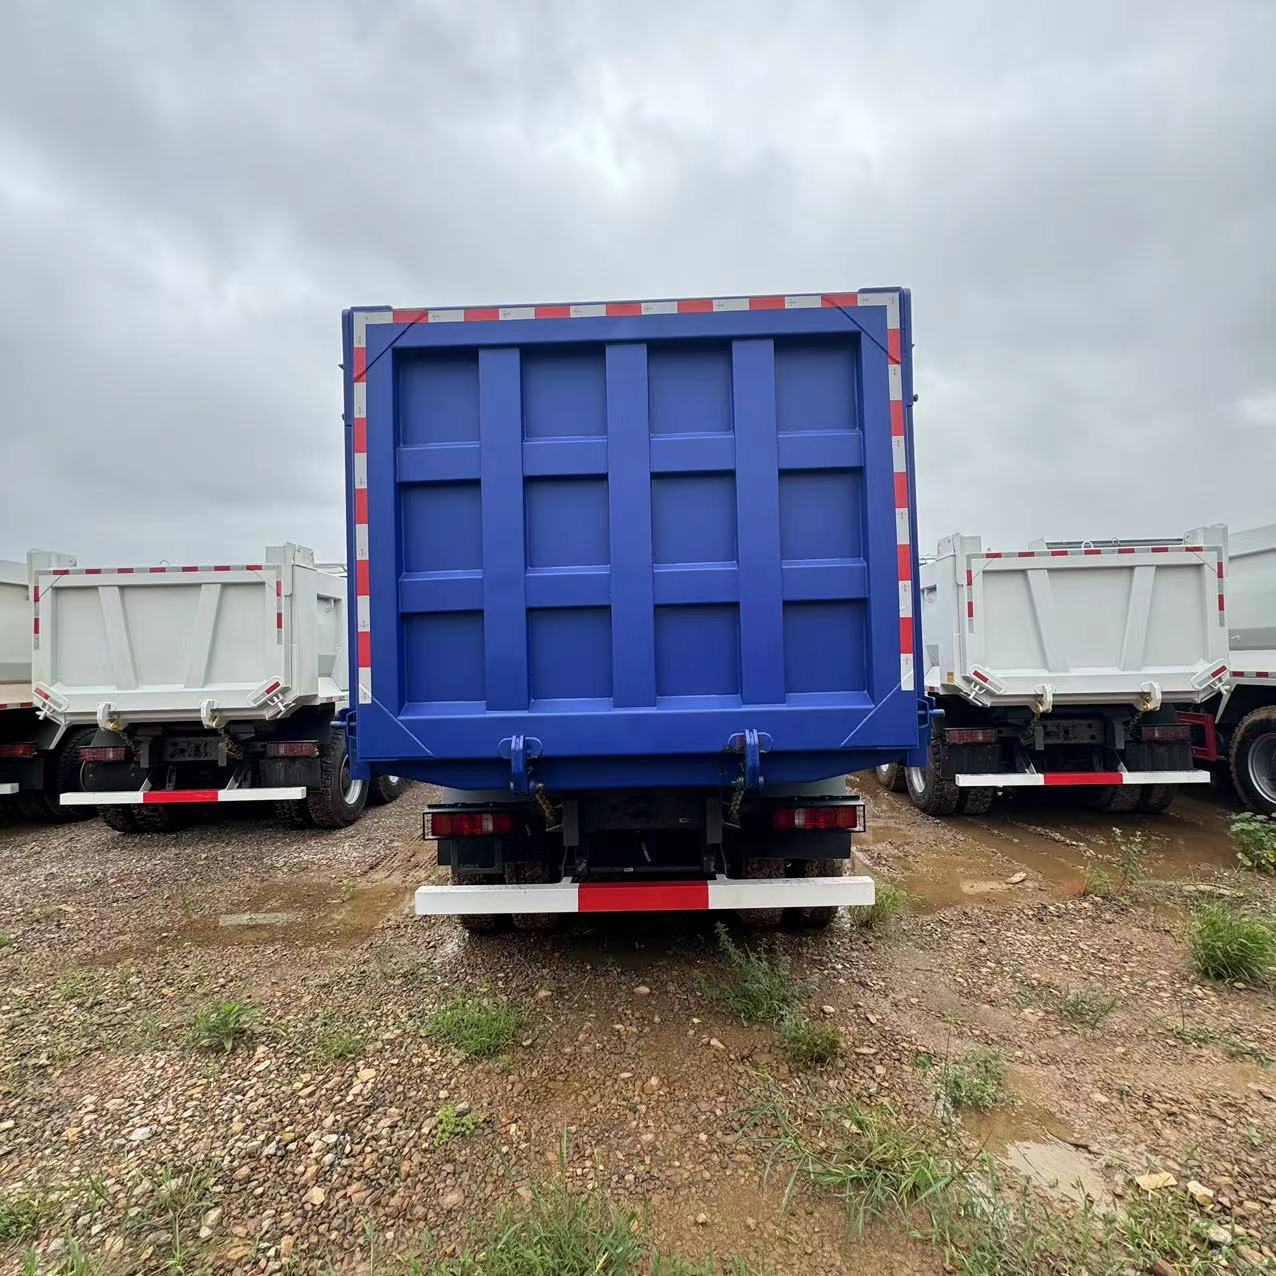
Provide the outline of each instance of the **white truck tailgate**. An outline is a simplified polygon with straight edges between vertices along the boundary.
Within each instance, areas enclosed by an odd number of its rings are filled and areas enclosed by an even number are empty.
[[[1222,529],[1216,543],[1168,542],[1043,543],[1019,551],[985,551],[979,537],[955,536],[942,541],[936,559],[921,566],[923,629],[927,658],[927,687],[977,696],[986,702],[1039,704],[1125,702],[1200,701],[1227,677],[1228,647],[1222,609]]]
[[[1240,682],[1270,682],[1276,679],[1276,523],[1232,534],[1230,538],[1227,589],[1227,617],[1235,679]]]

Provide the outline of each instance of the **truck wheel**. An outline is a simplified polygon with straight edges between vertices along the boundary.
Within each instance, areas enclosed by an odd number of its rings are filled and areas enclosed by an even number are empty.
[[[134,816],[134,807],[110,805],[97,808],[100,818],[106,826],[118,832],[128,834],[135,834],[141,831],[139,826]]]
[[[991,806],[996,794],[996,789],[989,787],[968,788],[964,787],[959,789],[956,809],[957,813],[970,816],[977,816],[985,814]]]
[[[737,922],[744,928],[755,931],[774,930],[782,924],[785,910],[777,908],[743,909],[736,911]],[[750,858],[743,861],[743,878],[750,880],[783,878],[785,874],[785,860],[776,858]]]
[[[907,787],[906,769],[901,763],[879,765],[875,769],[875,776],[880,786],[888,791],[899,793],[905,792]]]
[[[838,912],[838,906],[808,906],[783,910],[783,922],[788,929],[821,930],[829,926]],[[848,860],[843,859],[810,861],[789,861],[787,876],[794,877],[840,877],[845,875]]]
[[[926,767],[905,767],[908,794],[914,806],[928,815],[939,817],[950,816],[956,812],[961,791],[957,786],[940,775],[939,754],[936,741],[932,739],[929,751],[929,761]]]
[[[1093,809],[1112,814],[1124,814],[1133,812],[1139,803],[1143,786],[1139,785],[1107,785],[1094,789],[1092,800]]]
[[[488,934],[501,932],[509,928],[512,919],[506,914],[465,914],[457,918],[463,928],[473,934]],[[453,865],[451,869],[451,880],[454,885],[489,885],[498,884],[501,879],[488,874],[462,870]]]
[[[60,802],[61,793],[80,791],[80,776],[82,765],[78,750],[96,734],[96,727],[73,729],[65,734],[57,748],[46,761],[44,789],[20,791],[18,795],[18,810],[23,817],[53,823],[68,823],[93,818],[93,807],[79,806],[63,807]]]
[[[1168,784],[1138,786],[1139,796],[1135,809],[1142,813],[1154,814],[1163,812],[1169,808],[1177,795],[1177,786]]]
[[[411,787],[412,780],[394,776],[379,776],[374,778],[368,786],[367,801],[368,806],[384,805],[394,801]]]
[[[1239,722],[1233,732],[1230,754],[1231,771],[1237,792],[1245,806],[1256,813],[1268,815],[1276,814],[1276,706],[1266,706],[1252,711]]]
[[[310,822],[317,828],[342,828],[353,824],[359,817],[366,803],[368,786],[364,781],[353,779],[345,731],[332,730],[321,756],[321,785],[309,793],[303,803]]]

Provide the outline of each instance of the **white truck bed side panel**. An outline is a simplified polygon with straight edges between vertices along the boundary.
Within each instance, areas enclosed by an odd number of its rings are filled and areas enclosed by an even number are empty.
[[[1274,670],[1276,655],[1276,523],[1231,535],[1227,593],[1227,616],[1233,663],[1240,670]]]

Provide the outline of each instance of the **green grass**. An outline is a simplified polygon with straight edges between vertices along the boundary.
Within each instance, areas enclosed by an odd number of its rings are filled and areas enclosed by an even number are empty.
[[[1075,1026],[1097,1029],[1108,1019],[1118,1005],[1117,1001],[1108,997],[1097,988],[1087,988],[1062,995],[1058,1003],[1058,1012],[1065,1021]]]
[[[1007,1071],[1003,1056],[995,1050],[976,1048],[942,1066],[936,1074],[934,1083],[936,1091],[955,1109],[987,1110],[1002,1100]]]
[[[1232,1034],[1224,1034],[1217,1031],[1184,1023],[1172,1030],[1172,1036],[1184,1044],[1201,1047],[1219,1046],[1228,1058],[1252,1062],[1263,1068],[1271,1067],[1276,1061],[1258,1047]]]
[[[1276,962],[1276,931],[1269,920],[1246,910],[1226,908],[1220,905],[1204,905],[1193,914],[1190,944],[1192,960],[1198,972],[1211,979],[1259,984],[1267,981]]]
[[[756,949],[736,944],[723,924],[716,928],[718,946],[726,965],[726,978],[716,985],[701,984],[706,995],[746,1023],[780,1024],[790,1014],[803,990],[793,973],[788,959],[773,946],[759,945]]]
[[[56,1000],[72,1004],[83,1010],[90,1010],[100,1004],[104,995],[99,981],[89,971],[79,970],[71,973],[56,986],[54,993]]]
[[[21,1276],[117,1276],[123,1270],[109,1258],[89,1256],[75,1238],[67,1238],[64,1249],[59,1255],[43,1256],[33,1249],[29,1249],[24,1253]],[[180,1271],[175,1276],[183,1276]]]
[[[907,910],[908,896],[903,887],[878,881],[875,887],[875,899],[872,905],[851,907],[847,911],[853,925],[865,929],[874,929],[883,927]]]
[[[1105,900],[1110,900],[1119,896],[1116,881],[1112,874],[1105,869],[1092,865],[1086,865],[1083,874],[1082,894],[1087,897]]]
[[[254,1032],[257,1022],[257,1012],[250,1004],[233,1001],[226,1001],[199,1011],[195,1018],[191,1034],[192,1044],[201,1049],[219,1050],[228,1054],[245,1038]]]
[[[30,1240],[40,1235],[55,1206],[54,1200],[48,1195],[27,1192],[0,1194],[0,1242]]]
[[[504,1001],[462,992],[442,1004],[430,1015],[425,1027],[427,1035],[454,1047],[466,1054],[482,1058],[491,1058],[501,1055],[511,1046],[524,1018],[524,1012]]]
[[[573,1196],[557,1183],[536,1193],[529,1204],[508,1207],[497,1214],[483,1230],[479,1244],[456,1259],[440,1261],[420,1257],[401,1261],[400,1266],[374,1269],[396,1276],[767,1276],[764,1270],[739,1259],[691,1261],[656,1250],[645,1237],[637,1216],[615,1209],[597,1195]]]
[[[840,1035],[834,1027],[814,1021],[808,1016],[799,1012],[789,1014],[781,1023],[778,1030],[781,1041],[791,1061],[798,1068],[816,1068],[828,1065],[837,1058],[841,1045]]]
[[[1152,1263],[1160,1258],[1178,1273],[1192,1273],[1196,1276],[1221,1276],[1240,1265],[1235,1257],[1228,1259],[1226,1247],[1211,1246],[1206,1235],[1211,1223],[1223,1221],[1201,1218],[1185,1195],[1172,1191],[1136,1193],[1128,1201],[1125,1213],[1114,1225],[1119,1238],[1145,1271],[1150,1269]]]
[[[7,933],[0,932],[0,949],[4,949],[13,946],[14,942],[13,938]]]
[[[1276,874],[1276,822],[1271,817],[1252,813],[1245,813],[1235,817],[1230,824],[1229,835],[1237,851],[1236,859],[1242,867],[1264,875]]]
[[[354,1061],[362,1055],[366,1042],[366,1035],[360,1027],[349,1021],[337,1018],[326,1012],[320,1014],[311,1034],[314,1054],[324,1064]]]
[[[434,1135],[434,1147],[442,1147],[455,1138],[464,1137],[472,1133],[485,1119],[482,1115],[470,1111],[459,1112],[455,1105],[445,1105],[436,1111],[437,1123]]]

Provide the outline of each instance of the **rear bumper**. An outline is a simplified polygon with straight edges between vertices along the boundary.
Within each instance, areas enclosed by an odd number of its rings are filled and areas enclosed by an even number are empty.
[[[19,793],[19,785],[14,782],[0,782],[0,796],[9,796]]]
[[[149,789],[107,792],[68,792],[61,795],[61,804],[67,806],[144,805],[166,805],[297,800],[306,798],[307,790],[303,787],[215,789],[191,790],[153,790]]]
[[[720,876],[712,880],[669,882],[574,882],[569,879],[549,884],[435,885],[419,887],[414,898],[417,916],[525,913],[592,913],[704,911],[786,907],[870,906],[875,900],[874,880],[868,876],[738,880]]]
[[[958,787],[980,787],[995,788],[1018,787],[1056,787],[1208,783],[1210,779],[1208,772],[1201,770],[1179,770],[1173,771],[1067,772],[1041,773],[1002,773],[956,774],[953,781]]]

